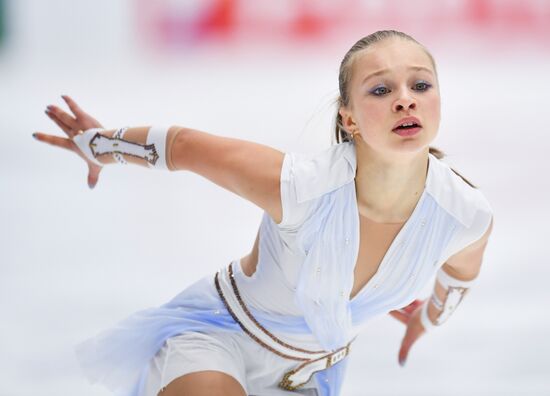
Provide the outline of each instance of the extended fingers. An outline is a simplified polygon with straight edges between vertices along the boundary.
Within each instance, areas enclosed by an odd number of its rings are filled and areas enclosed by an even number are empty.
[[[78,130],[80,129],[75,119],[64,111],[57,107],[52,105],[48,105],[46,110],[46,114],[70,137],[73,137]]]
[[[408,355],[408,354],[410,347],[410,343],[405,344],[405,341],[401,346],[400,350],[398,354],[398,361],[401,366],[404,366],[406,362]]]
[[[88,178],[87,180],[89,188],[93,189],[97,183],[98,181],[99,174],[101,170],[101,167],[95,166],[94,165],[90,163],[89,168]]]
[[[417,307],[413,314],[411,314],[404,338],[403,339],[399,353],[399,363],[402,367],[404,365],[410,350],[412,346],[425,332],[420,320],[421,307]]]
[[[78,126],[76,129],[85,130],[91,128],[104,128],[96,119],[92,117],[81,109],[76,103],[73,99],[66,95],[62,95],[62,97],[69,107],[71,111],[72,111],[76,118],[76,122]]]
[[[71,139],[46,134],[39,132],[33,134],[34,138],[42,142],[69,150],[74,152],[74,143]]]
[[[402,342],[398,356],[399,365],[404,366],[411,348],[413,345],[424,332],[413,326],[412,327],[408,327],[406,333]]]
[[[409,351],[412,345],[416,339],[417,338],[413,332],[408,328],[401,345],[398,355],[398,361],[401,366],[405,366],[404,365],[407,359]]]
[[[65,101],[69,107],[70,109],[77,118],[80,116],[86,115],[86,114],[76,103],[73,99],[66,95],[62,95],[62,97]]]

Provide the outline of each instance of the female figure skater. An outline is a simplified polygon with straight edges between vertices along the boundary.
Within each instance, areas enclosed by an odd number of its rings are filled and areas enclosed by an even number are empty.
[[[105,164],[128,163],[159,169],[192,171],[256,204],[265,211],[252,252],[196,282],[161,307],[140,311],[77,347],[79,360],[91,380],[101,382],[119,394],[172,396],[231,395],[339,395],[352,342],[371,317],[388,312],[407,326],[399,354],[399,363],[403,365],[414,342],[427,331],[441,325],[452,314],[479,274],[482,258],[492,227],[492,209],[483,194],[442,161],[442,152],[429,146],[437,135],[440,119],[440,96],[435,62],[429,52],[409,35],[392,30],[376,32],[359,40],[346,54],[341,64],[339,79],[340,96],[335,128],[337,144],[315,155],[284,153],[263,145],[214,135],[182,127],[137,127],[106,130],[69,97],[64,97],[73,115],[48,105],[47,115],[69,136],[65,138],[39,133],[33,134],[38,140],[73,151],[89,164],[88,184],[93,189]],[[432,297],[423,301],[414,299],[434,274],[436,278]]]

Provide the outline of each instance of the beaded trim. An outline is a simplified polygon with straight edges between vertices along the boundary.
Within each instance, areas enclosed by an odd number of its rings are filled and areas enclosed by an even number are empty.
[[[120,142],[124,142],[129,144],[143,148],[144,151],[151,154],[143,156],[117,150],[113,150],[113,152],[129,156],[146,160],[146,161],[154,166],[159,158],[156,148],[154,144],[142,144],[121,139],[111,138],[104,136],[98,133],[92,138],[89,144],[91,150],[95,159],[100,155],[107,153],[97,153],[96,151],[97,143],[94,141],[104,139],[111,141],[115,140]],[[117,147],[118,143],[113,143],[113,147]]]
[[[122,139],[124,134],[128,128],[129,127],[126,127],[118,129],[114,134],[113,137],[115,139]],[[114,159],[121,164],[125,165],[127,162],[119,152],[115,151],[113,154]]]
[[[431,297],[431,301],[438,310],[439,310],[443,309],[443,304],[441,300],[440,300],[434,292]]]
[[[462,301],[467,292],[468,292],[469,288],[461,287],[456,287],[450,286],[447,290],[447,292],[445,298],[445,305],[443,309],[438,315],[435,320],[435,325],[439,325],[443,324],[446,320],[447,319],[444,320],[441,318],[443,314],[447,312],[445,309],[447,306],[446,304],[449,297],[449,294],[453,291],[458,291],[460,295],[460,299],[453,305],[455,306],[449,306],[448,308],[450,311],[449,316],[453,313],[456,308]]]
[[[232,267],[232,264],[229,264],[228,269],[229,275],[233,290],[241,307],[246,314],[260,330],[278,344],[293,350],[300,352],[317,355],[321,353],[330,353],[327,351],[312,351],[299,348],[295,347],[284,342],[276,337],[261,325],[254,317],[249,311],[241,297],[237,286]]]

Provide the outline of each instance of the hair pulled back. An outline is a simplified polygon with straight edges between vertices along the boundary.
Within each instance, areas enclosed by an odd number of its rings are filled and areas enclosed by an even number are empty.
[[[357,53],[368,48],[374,44],[389,38],[398,38],[413,42],[420,46],[428,56],[437,75],[435,60],[429,51],[420,43],[408,34],[394,30],[381,30],[366,36],[357,41],[348,51],[345,55],[340,64],[338,81],[339,83],[339,95],[336,101],[335,135],[336,143],[347,142],[352,140],[351,134],[346,131],[343,125],[342,118],[339,112],[339,108],[348,106],[350,101],[349,86],[352,76],[353,63]],[[437,158],[441,159],[447,155],[440,149],[430,146],[428,151]],[[478,188],[470,182],[456,171],[450,168],[468,184],[474,188]]]

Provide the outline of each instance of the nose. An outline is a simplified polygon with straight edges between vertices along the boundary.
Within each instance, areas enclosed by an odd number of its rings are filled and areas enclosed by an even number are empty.
[[[412,109],[416,109],[416,100],[407,93],[405,92],[399,96],[396,100],[393,105],[393,111],[398,112],[404,109],[408,110]]]

